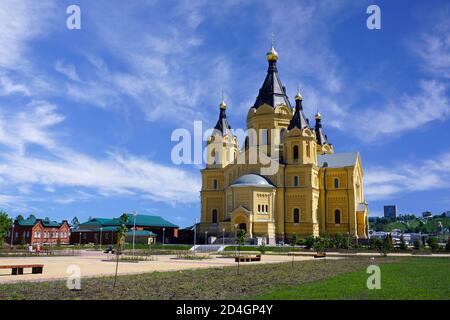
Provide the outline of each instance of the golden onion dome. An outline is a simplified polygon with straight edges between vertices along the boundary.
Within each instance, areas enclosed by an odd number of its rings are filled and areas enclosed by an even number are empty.
[[[227,106],[224,100],[222,99],[221,103],[219,105],[221,110],[222,109],[226,109],[226,105]]]
[[[316,121],[317,120],[321,120],[321,115],[318,111],[315,116]]]
[[[298,90],[297,93],[295,97],[295,100],[302,100],[302,96]]]
[[[272,46],[270,50],[270,51],[267,52],[266,57],[268,61],[277,61],[278,59],[278,54],[275,50],[273,46]]]

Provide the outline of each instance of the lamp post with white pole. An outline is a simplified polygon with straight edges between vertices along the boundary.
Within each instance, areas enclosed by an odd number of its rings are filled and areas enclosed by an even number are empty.
[[[134,219],[133,236],[133,240],[132,255],[134,259],[135,253],[135,239],[136,223],[136,218],[137,214],[135,210],[134,213]]]
[[[163,233],[162,242],[163,249],[164,249],[165,239],[165,227],[162,228]]]
[[[222,229],[223,235],[223,247],[225,244],[225,228]]]
[[[197,222],[197,218],[195,218],[194,225],[194,256],[196,253],[196,234]]]
[[[208,244],[208,236],[207,238],[208,231],[205,231],[205,244]]]
[[[102,250],[102,233],[103,227],[100,227],[100,250]]]
[[[237,244],[236,246],[237,242],[237,232],[238,224],[236,224],[234,225],[235,229],[235,257],[237,257]]]
[[[14,234],[15,223],[14,222],[12,226],[11,239],[11,250],[13,246]]]

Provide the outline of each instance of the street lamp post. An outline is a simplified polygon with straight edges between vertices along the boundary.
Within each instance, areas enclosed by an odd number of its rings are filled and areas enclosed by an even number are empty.
[[[205,231],[205,244],[208,244],[208,238],[207,237],[208,231]]]
[[[80,232],[79,243],[79,244],[81,248],[82,236],[82,232]]]
[[[225,244],[225,228],[222,229],[223,235],[223,247]]]
[[[136,218],[137,214],[138,213],[134,212],[134,221],[133,234],[133,238],[132,255],[134,259],[135,253],[135,239],[136,223]]]
[[[12,250],[13,245],[14,235],[14,231],[15,225],[14,223],[12,227],[11,240],[11,246],[10,244],[11,248]]]
[[[237,255],[237,244],[236,246],[237,242],[237,230],[238,224],[236,224],[234,225],[235,229],[235,258]]]
[[[163,233],[162,244],[164,250],[165,238],[165,227],[162,228]]]
[[[100,250],[102,250],[102,233],[103,227],[100,227]]]
[[[196,232],[197,222],[197,218],[195,218],[194,225],[194,256],[196,253]]]

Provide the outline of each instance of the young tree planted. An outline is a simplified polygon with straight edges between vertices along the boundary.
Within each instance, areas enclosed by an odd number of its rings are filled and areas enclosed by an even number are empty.
[[[120,225],[117,230],[116,234],[117,238],[116,259],[116,266],[114,282],[113,288],[115,288],[117,279],[118,268],[119,260],[119,255],[121,254],[122,246],[125,240],[128,230],[127,226],[126,228],[126,224],[128,221],[128,216],[125,212],[120,218]]]

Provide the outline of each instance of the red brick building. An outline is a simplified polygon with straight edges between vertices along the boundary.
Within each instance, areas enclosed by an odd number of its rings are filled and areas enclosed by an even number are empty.
[[[43,219],[37,219],[35,216],[31,215],[26,219],[20,216],[15,220],[12,227],[7,233],[6,242],[13,245],[22,244],[45,245],[68,244],[70,243],[70,227],[66,220],[64,220],[60,223],[55,221],[52,221],[47,218]]]

